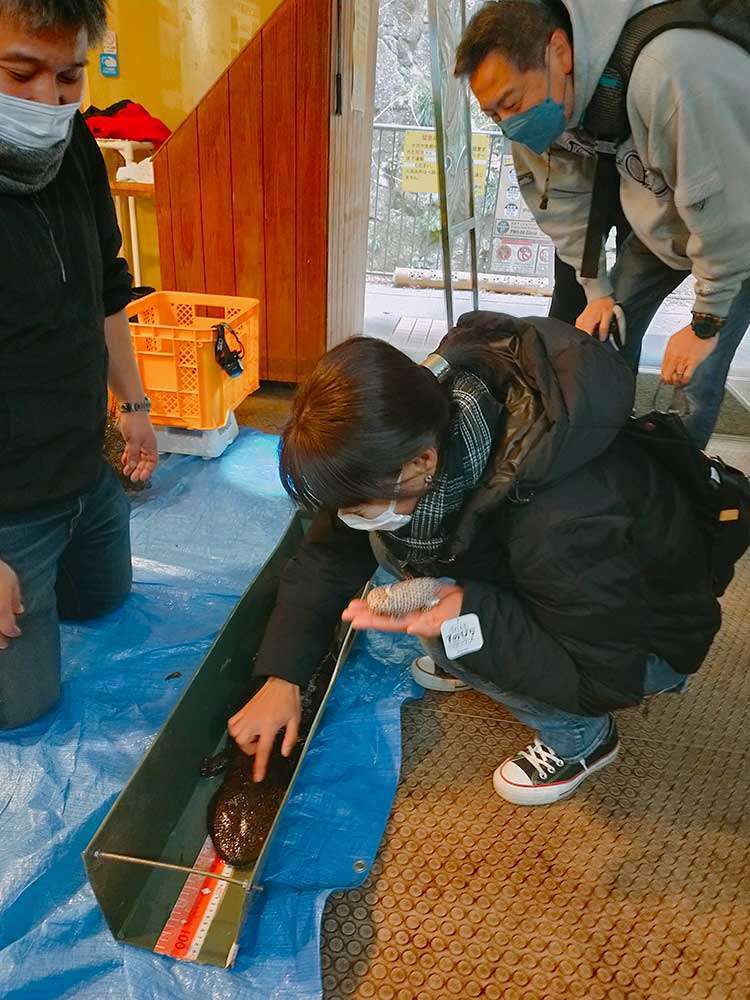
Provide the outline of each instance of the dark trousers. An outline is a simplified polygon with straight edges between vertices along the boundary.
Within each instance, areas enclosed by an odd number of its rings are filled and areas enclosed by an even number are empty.
[[[17,620],[23,634],[0,653],[0,729],[9,729],[28,724],[52,708],[60,696],[60,619],[81,620],[100,616],[121,606],[130,591],[132,576],[129,528],[130,504],[111,466],[103,462],[98,481],[89,493],[27,512],[0,515],[0,558],[14,570],[19,579],[24,612]]]
[[[584,291],[577,279],[575,268],[562,261],[555,253],[554,264],[554,272],[555,284],[549,312],[549,316],[575,326],[577,320],[586,307],[587,301]],[[616,228],[616,244],[618,256],[623,243],[632,230],[618,201],[610,220],[610,228]]]

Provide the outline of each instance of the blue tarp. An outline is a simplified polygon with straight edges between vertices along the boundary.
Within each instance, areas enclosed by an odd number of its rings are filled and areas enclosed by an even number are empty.
[[[270,849],[262,899],[251,909],[234,969],[224,971],[163,958],[113,941],[87,882],[80,855],[197,668],[237,600],[275,546],[292,514],[277,479],[275,438],[245,430],[229,451],[216,462],[178,456],[164,457],[150,490],[134,499],[132,525],[135,578],[133,593],[124,608],[102,620],[63,628],[64,692],[60,707],[25,730],[0,734],[0,995],[6,1000],[167,1000],[171,998],[297,1000],[320,997],[320,917],[329,891],[362,883],[368,872],[355,872],[354,861],[372,863],[391,807],[400,765],[400,708],[404,699],[419,696],[406,667],[416,647],[409,639],[373,635],[359,638],[339,680]],[[165,680],[177,670],[181,678]]]

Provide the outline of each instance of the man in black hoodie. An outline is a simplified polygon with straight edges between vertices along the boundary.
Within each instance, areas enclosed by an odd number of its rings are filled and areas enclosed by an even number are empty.
[[[60,687],[59,618],[82,619],[110,612],[125,600],[131,585],[128,503],[116,476],[101,459],[108,384],[121,406],[120,426],[125,442],[123,470],[134,481],[146,481],[156,464],[156,444],[132,347],[125,308],[130,299],[132,281],[125,261],[119,256],[121,243],[103,160],[79,113],[87,49],[100,38],[106,23],[106,0],[0,0],[0,729],[24,725],[48,711],[58,699]]]

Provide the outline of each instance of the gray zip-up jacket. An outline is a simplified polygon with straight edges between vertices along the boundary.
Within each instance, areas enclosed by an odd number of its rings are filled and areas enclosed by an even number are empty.
[[[672,268],[692,271],[696,281],[696,310],[725,317],[750,272],[750,55],[738,46],[705,30],[675,29],[665,32],[643,48],[632,74],[626,103],[632,134],[616,151],[623,209],[637,236],[654,254]],[[550,201],[546,210],[539,209],[547,171],[547,154],[538,156],[517,142],[512,149],[522,192],[539,225],[556,244],[559,256],[576,269],[589,300],[612,294],[603,251],[597,279],[581,279],[580,273],[596,160],[575,132],[627,19],[655,2],[649,0],[563,0],[571,16],[575,54],[575,107],[570,130],[551,149]]]

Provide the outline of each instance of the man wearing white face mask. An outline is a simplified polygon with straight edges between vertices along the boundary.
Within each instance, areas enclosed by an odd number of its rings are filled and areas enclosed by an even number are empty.
[[[125,440],[123,471],[135,481],[146,481],[156,463],[156,445],[143,388],[134,359],[125,309],[133,282],[120,252],[121,242],[102,156],[79,113],[87,49],[100,38],[106,24],[106,0],[0,0],[0,730],[24,725],[48,711],[60,696],[59,618],[79,619],[101,615],[121,605],[130,590],[129,506],[116,476],[101,459],[108,384],[121,406],[120,426]]]

